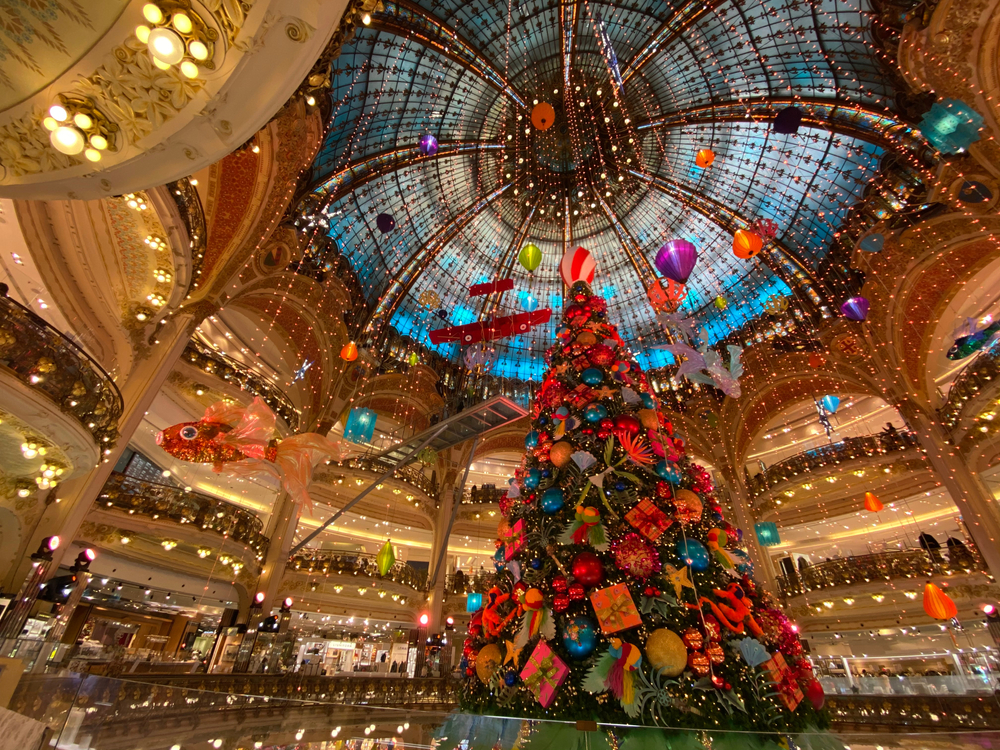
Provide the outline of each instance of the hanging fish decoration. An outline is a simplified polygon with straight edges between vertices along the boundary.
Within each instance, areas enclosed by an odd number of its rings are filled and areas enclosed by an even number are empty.
[[[963,328],[972,332],[957,338],[947,352],[946,356],[949,360],[956,361],[966,358],[986,347],[1000,332],[1000,320],[990,323],[984,328],[976,331],[977,325],[970,319]]]

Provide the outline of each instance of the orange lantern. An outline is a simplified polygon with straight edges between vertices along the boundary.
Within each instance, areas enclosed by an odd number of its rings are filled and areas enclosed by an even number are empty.
[[[957,608],[953,600],[936,585],[929,582],[925,587],[923,601],[923,607],[926,613],[931,617],[938,620],[948,620],[957,616]]]
[[[665,279],[666,285],[665,287],[662,280],[657,280],[647,291],[649,302],[655,311],[660,312],[672,313],[677,310],[686,297],[686,287],[671,279]]]
[[[711,150],[706,148],[698,151],[696,155],[696,165],[701,168],[708,168],[714,162],[715,156],[714,152]]]
[[[531,114],[531,120],[534,127],[542,131],[548,130],[554,124],[555,116],[555,110],[551,105],[545,102],[541,102],[533,107]]]
[[[763,246],[763,241],[761,237],[755,233],[744,229],[740,229],[735,232],[733,239],[733,250],[735,257],[743,259],[750,259],[757,255],[761,250]]]
[[[871,492],[865,492],[864,506],[866,510],[877,513],[884,509],[883,503]]]
[[[349,362],[356,360],[358,356],[358,349],[356,345],[353,341],[349,341],[341,350],[340,355],[343,360]]]

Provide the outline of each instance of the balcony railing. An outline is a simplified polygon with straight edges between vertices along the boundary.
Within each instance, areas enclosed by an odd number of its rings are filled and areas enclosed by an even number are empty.
[[[350,577],[356,577],[362,580],[383,580],[395,582],[418,591],[425,590],[427,579],[426,571],[418,570],[403,562],[396,562],[384,577],[379,575],[378,566],[374,555],[333,550],[316,550],[306,548],[296,553],[289,559],[288,568],[294,571],[329,576],[334,584],[345,581]]]
[[[1000,378],[1000,346],[994,346],[983,352],[956,377],[948,394],[947,401],[939,410],[939,415],[942,422],[948,429],[952,429],[957,425],[966,402],[975,397],[994,380]]]
[[[426,476],[421,469],[412,464],[397,468],[395,462],[362,457],[350,460],[347,465],[352,468],[374,472],[381,474],[391,469],[395,470],[394,477],[411,485],[431,499],[436,500],[438,496],[438,488],[435,482]]]
[[[1000,707],[995,696],[911,696],[907,695],[843,696],[827,696],[825,708],[829,713],[834,731],[842,732],[899,732],[905,730],[931,730],[939,742],[948,736],[936,733],[951,731],[967,732],[979,729],[1000,729]],[[851,737],[844,737],[849,743]]]
[[[193,291],[200,285],[208,234],[202,204],[196,189],[191,183],[189,177],[167,184],[167,190],[177,207],[190,239],[191,258],[192,264],[189,290]]]
[[[281,417],[294,433],[300,426],[300,415],[291,400],[280,388],[257,372],[231,358],[196,341],[192,341],[186,348],[183,356],[185,360],[208,373],[231,383],[251,395],[261,397],[276,414]]]
[[[258,559],[264,559],[269,541],[264,533],[263,523],[255,514],[243,508],[203,494],[185,491],[179,488],[139,480],[116,472],[112,474],[104,486],[96,502],[101,507],[112,508],[158,520],[165,520],[216,533],[248,546],[254,550]]]
[[[946,554],[944,550],[935,550],[929,553],[921,549],[906,550],[835,559],[815,564],[798,571],[794,577],[778,576],[780,593],[786,598],[812,591],[845,586],[856,586],[872,582],[899,579],[924,579],[936,575],[952,575],[986,570],[976,550],[964,546],[950,547]]]
[[[113,447],[118,437],[118,422],[123,412],[122,396],[109,374],[80,347],[29,309],[4,296],[0,300],[0,366],[22,382],[52,399],[64,413],[70,415],[89,431],[102,452]]]
[[[462,498],[462,503],[469,504],[498,504],[502,498],[506,495],[509,489],[508,487],[498,487],[491,485],[485,485],[481,487],[475,487],[471,490],[464,492]]]
[[[486,593],[495,583],[495,577],[484,570],[472,575],[468,575],[463,572],[448,575],[446,579],[446,598],[450,595],[465,595],[471,593]]]
[[[839,442],[806,451],[774,464],[765,471],[751,478],[748,489],[751,495],[755,498],[795,477],[821,468],[855,459],[866,458],[909,449],[918,446],[917,438],[912,432],[899,431],[891,435],[883,434],[875,436],[849,437]]]

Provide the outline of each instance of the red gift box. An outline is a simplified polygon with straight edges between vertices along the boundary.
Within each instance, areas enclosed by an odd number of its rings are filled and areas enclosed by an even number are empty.
[[[761,668],[767,672],[770,679],[776,685],[779,698],[789,711],[793,711],[803,699],[804,695],[798,686],[796,679],[787,665],[782,654],[779,652],[772,655],[771,659],[761,664]]]
[[[570,669],[559,657],[554,654],[546,641],[542,639],[538,643],[520,674],[521,679],[529,690],[544,708],[548,708],[554,700],[559,687],[567,679]]]
[[[525,538],[524,523],[523,519],[519,519],[510,529],[505,538],[505,560],[508,561],[514,558],[517,553],[525,544]]]
[[[644,536],[651,541],[656,541],[672,524],[672,520],[649,499],[643,499],[625,515],[625,519]]]
[[[590,599],[603,633],[608,634],[638,626],[642,624],[642,619],[633,601],[627,585],[622,583],[592,593]]]

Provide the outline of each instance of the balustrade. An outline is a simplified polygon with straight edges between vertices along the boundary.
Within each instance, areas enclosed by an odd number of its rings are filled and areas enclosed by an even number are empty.
[[[421,469],[412,464],[400,467],[394,461],[363,457],[350,460],[347,465],[351,468],[374,472],[380,475],[390,470],[394,470],[394,478],[398,479],[410,484],[430,498],[436,500],[438,496],[438,488],[435,482],[428,478]]]
[[[385,576],[380,576],[375,556],[370,554],[328,550],[320,550],[304,548],[289,558],[288,568],[293,571],[326,575],[355,576],[371,579],[380,579],[398,583],[418,591],[424,590],[426,586],[427,573],[402,562],[396,562]]]
[[[102,451],[110,452],[118,437],[118,422],[123,412],[122,396],[111,377],[80,347],[29,309],[5,296],[0,296],[0,367],[29,387],[51,398],[62,412],[73,417],[89,432]]]
[[[261,519],[248,510],[209,496],[170,486],[143,481],[115,472],[105,484],[96,502],[100,506],[122,510],[130,514],[138,514],[152,519],[184,524],[221,535],[251,547],[260,561],[264,558],[268,544]]]
[[[755,498],[797,476],[825,467],[856,459],[868,458],[896,451],[904,451],[918,446],[918,440],[911,431],[898,431],[890,435],[885,433],[875,436],[849,437],[839,442],[809,450],[776,463],[765,471],[750,478],[748,489],[751,495]]]
[[[930,553],[921,549],[914,549],[834,559],[811,565],[798,571],[794,577],[778,576],[777,580],[781,594],[786,598],[803,594],[810,591],[896,579],[924,579],[936,575],[951,575],[986,570],[977,550],[962,545],[948,547],[947,555],[941,550],[934,550]]]
[[[445,592],[446,598],[450,595],[465,595],[471,593],[486,593],[494,584],[493,576],[485,570],[481,570],[473,575],[468,575],[461,571],[447,576]]]
[[[966,403],[981,393],[995,379],[1000,378],[1000,346],[993,346],[979,354],[954,380],[945,403],[939,410],[939,417],[947,429],[954,429],[959,422]]]

